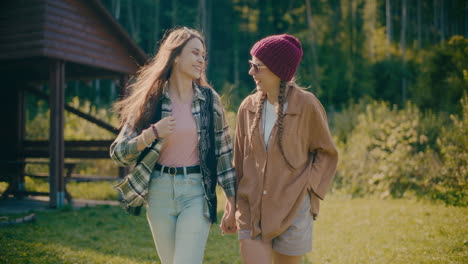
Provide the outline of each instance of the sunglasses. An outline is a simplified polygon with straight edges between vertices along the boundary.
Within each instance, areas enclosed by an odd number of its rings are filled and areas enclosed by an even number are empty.
[[[267,67],[263,65],[259,65],[250,60],[248,61],[251,69],[252,68],[254,69],[254,73],[256,74],[260,72],[260,69],[264,68],[268,68]]]

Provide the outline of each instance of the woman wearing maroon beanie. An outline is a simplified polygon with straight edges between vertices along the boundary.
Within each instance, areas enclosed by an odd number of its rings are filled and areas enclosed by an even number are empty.
[[[312,249],[313,220],[317,217],[319,209],[319,200],[323,199],[335,173],[338,159],[337,151],[330,134],[325,110],[317,98],[311,93],[304,90],[292,81],[303,54],[301,44],[297,38],[286,34],[267,37],[255,43],[250,52],[252,56],[249,73],[255,81],[257,92],[247,97],[239,107],[234,154],[234,163],[237,175],[237,205],[236,218],[242,259],[244,263],[301,263],[302,256]]]

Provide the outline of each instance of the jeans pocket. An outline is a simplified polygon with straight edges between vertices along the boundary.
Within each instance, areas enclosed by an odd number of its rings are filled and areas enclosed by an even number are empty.
[[[203,194],[202,175],[200,174],[189,174],[185,176],[185,192],[187,196],[192,196],[199,195]]]
[[[187,174],[185,177],[185,182],[192,185],[201,185],[202,183],[202,175],[200,174]]]
[[[165,174],[161,174],[157,173],[156,177],[152,177],[149,188],[148,201],[150,201],[153,203],[159,203],[162,201],[166,201],[166,200],[171,198],[173,194],[173,185],[170,176],[169,176]],[[154,173],[153,176],[155,176]]]

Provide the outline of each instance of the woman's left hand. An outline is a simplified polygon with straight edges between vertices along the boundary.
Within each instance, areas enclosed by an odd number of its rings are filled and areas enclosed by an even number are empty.
[[[223,236],[226,232],[226,234],[235,234],[237,231],[237,227],[235,219],[235,204],[234,197],[229,197],[227,201],[225,206],[225,210],[220,224],[220,228],[222,232]]]

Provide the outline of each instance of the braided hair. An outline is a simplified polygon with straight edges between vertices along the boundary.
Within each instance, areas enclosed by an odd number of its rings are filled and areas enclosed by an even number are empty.
[[[260,92],[261,94],[259,102],[258,102],[254,120],[254,122],[249,132],[249,137],[250,141],[252,140],[252,136],[254,132],[258,125],[261,115],[263,108],[264,103],[267,98],[267,94],[263,92]]]
[[[284,113],[284,105],[287,101],[286,87],[291,87],[295,86],[293,82],[288,82],[281,80],[280,85],[278,97],[278,103],[276,108],[277,118],[276,123],[278,127],[278,133],[277,131],[278,140],[280,151],[288,166],[293,167],[287,158],[284,152],[283,144],[282,143],[282,139],[284,128],[283,122],[285,114]],[[261,94],[259,102],[258,102],[253,124],[249,132],[250,140],[252,140],[252,136],[259,123],[263,109],[264,103],[267,98],[267,94],[263,92],[260,92]]]
[[[287,158],[284,152],[282,141],[282,138],[284,129],[283,122],[285,114],[284,113],[284,105],[287,101],[287,97],[286,90],[287,87],[291,87],[288,83],[282,80],[281,79],[278,99],[278,103],[276,108],[277,116],[276,125],[277,123],[278,129],[277,134],[280,151],[288,166],[293,167]]]

